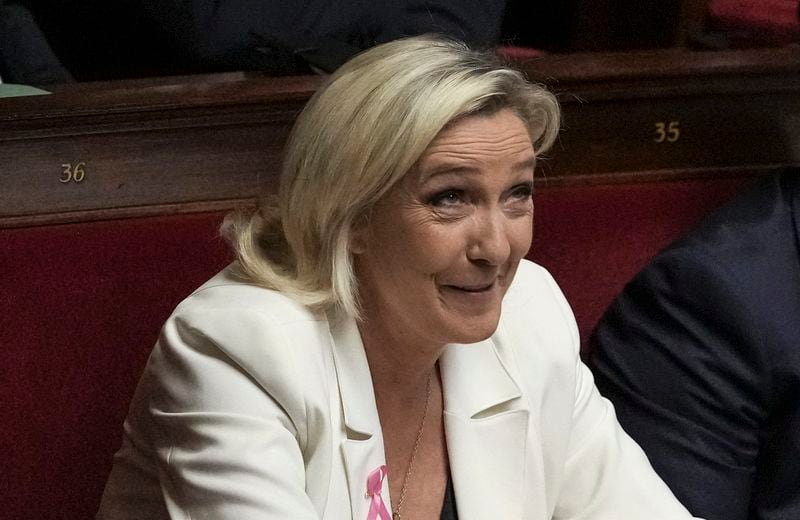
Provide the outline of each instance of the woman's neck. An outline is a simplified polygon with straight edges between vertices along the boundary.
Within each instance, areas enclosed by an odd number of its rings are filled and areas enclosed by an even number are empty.
[[[408,333],[409,329],[389,321],[372,321],[365,319],[358,325],[371,373],[377,408],[381,424],[386,462],[389,468],[389,484],[393,507],[402,507],[402,518],[438,518],[443,500],[448,471],[447,452],[442,414],[443,408],[442,383],[436,364],[445,346],[419,340]],[[376,326],[377,322],[395,325],[395,331]]]
[[[381,321],[365,319],[358,324],[377,397],[401,401],[418,400],[428,381],[445,346],[423,341],[401,330],[392,330],[380,325]]]

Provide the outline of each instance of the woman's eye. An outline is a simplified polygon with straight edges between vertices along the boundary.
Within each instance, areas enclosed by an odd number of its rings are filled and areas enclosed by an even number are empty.
[[[533,193],[533,187],[529,184],[523,184],[513,188],[511,192],[511,198],[518,200],[526,200],[530,198]]]
[[[446,190],[448,191],[441,192],[435,195],[431,198],[429,203],[434,206],[441,207],[453,206],[458,205],[464,202],[464,193],[460,190]]]

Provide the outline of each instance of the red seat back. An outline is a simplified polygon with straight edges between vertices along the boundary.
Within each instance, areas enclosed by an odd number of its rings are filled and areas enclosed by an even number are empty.
[[[0,430],[3,467],[0,490],[3,501],[2,518],[9,520],[90,518],[95,512],[122,433],[121,426],[136,383],[161,326],[175,304],[229,261],[227,247],[217,235],[220,213],[133,219],[0,230],[3,247],[0,259],[0,417],[4,418]],[[739,189],[743,179],[719,179],[597,186],[544,187],[536,197],[536,229],[531,257],[551,270],[573,306],[583,336],[589,332],[613,296],[654,253]]]
[[[754,178],[719,178],[715,179],[592,186],[588,185],[541,189],[535,197],[535,228],[533,244],[529,257],[548,268],[564,292],[574,311],[584,346],[590,333],[607,307],[624,286],[656,253],[696,224],[707,214],[730,199],[745,186],[753,182]]]
[[[3,245],[0,257],[0,398],[2,475],[0,489],[3,505],[1,519],[87,519],[94,515],[111,465],[111,456],[121,441],[121,426],[137,380],[162,323],[174,307],[185,295],[228,262],[226,246],[216,235],[220,214],[200,214],[0,230]]]

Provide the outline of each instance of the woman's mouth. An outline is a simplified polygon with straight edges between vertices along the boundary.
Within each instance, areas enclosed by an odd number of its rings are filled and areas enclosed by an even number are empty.
[[[487,283],[479,284],[457,285],[445,285],[446,288],[472,293],[478,293],[485,292],[490,290],[494,287],[495,283],[494,281]]]

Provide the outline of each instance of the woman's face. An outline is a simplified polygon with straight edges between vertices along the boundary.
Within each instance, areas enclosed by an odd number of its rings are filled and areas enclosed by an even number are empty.
[[[356,274],[365,318],[370,324],[401,341],[440,345],[447,343],[473,343],[489,337],[496,329],[499,319],[502,299],[514,275],[519,262],[529,249],[532,236],[534,150],[525,126],[511,110],[502,110],[494,114],[470,116],[450,125],[434,140],[416,167],[376,205],[368,223],[356,232],[353,244]]]

